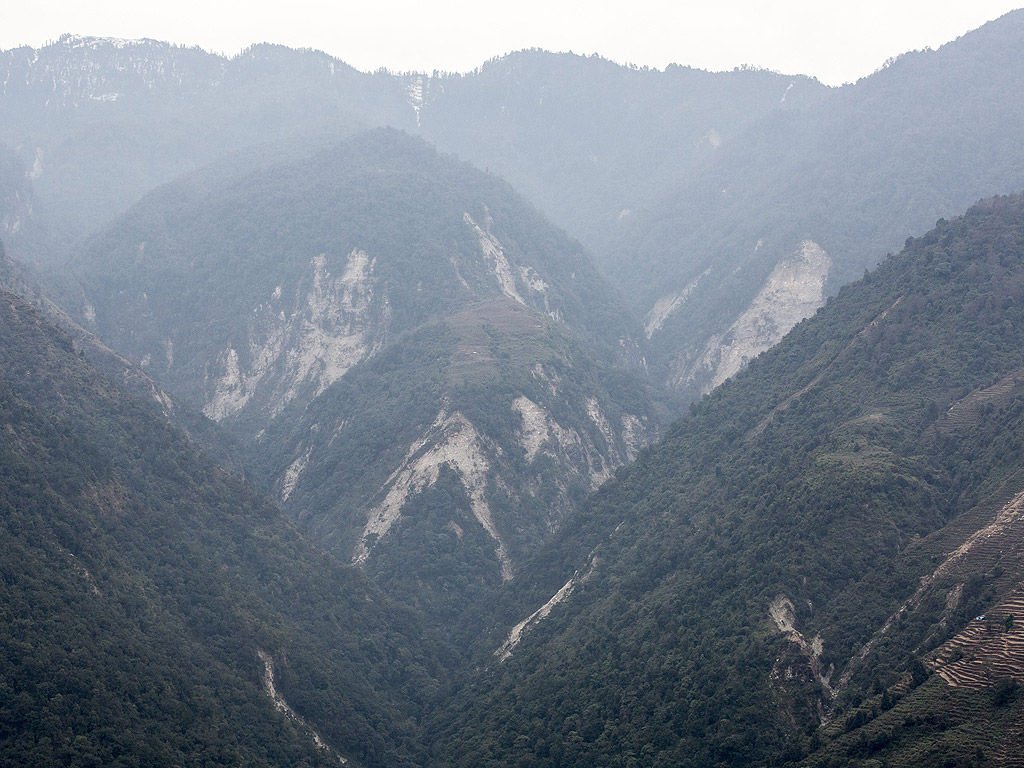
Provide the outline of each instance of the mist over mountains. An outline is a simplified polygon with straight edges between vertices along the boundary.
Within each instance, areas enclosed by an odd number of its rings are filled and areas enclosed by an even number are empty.
[[[46,48],[0,51],[0,482],[3,546],[0,739],[17,764],[540,766],[609,765],[1011,765],[1024,732],[1021,523],[1020,429],[1024,252],[1024,12],[1014,12],[934,51],[908,53],[855,84],[831,89],[810,78],[749,69],[717,74],[674,65],[661,72],[533,49],[494,59],[467,75],[362,73],[323,53],[259,44],[231,59],[166,43],[66,36]]]

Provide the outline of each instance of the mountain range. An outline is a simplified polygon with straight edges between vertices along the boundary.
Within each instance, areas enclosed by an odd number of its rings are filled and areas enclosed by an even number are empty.
[[[0,731],[6,763],[13,765],[68,764],[163,765],[242,761],[258,764],[331,765],[339,755],[366,765],[416,765],[416,755],[400,745],[437,691],[444,688],[443,646],[419,630],[414,615],[394,605],[361,575],[306,542],[272,504],[212,462],[178,430],[169,426],[157,403],[127,395],[79,356],[70,337],[50,324],[40,312],[9,292],[0,293],[0,381],[3,609]],[[317,723],[280,714],[287,704]],[[311,734],[314,729],[329,748],[318,749]]]
[[[856,84],[830,89],[809,78],[746,68],[728,73],[623,67],[599,58],[523,50],[463,75],[362,73],[322,53],[259,44],[232,59],[162,43],[67,36],[43,48],[0,52],[0,261],[0,461],[4,546],[0,738],[17,764],[565,766],[576,765],[1014,765],[1024,724],[1020,519],[1024,213],[1021,121],[1024,12],[1014,12],[935,51],[907,53]]]
[[[549,225],[503,182],[434,152],[421,142],[393,131],[378,129],[298,161],[288,159],[255,173],[191,177],[150,194],[90,245],[73,268],[81,277],[81,323],[136,361],[179,400],[199,410],[251,447],[250,453],[282,508],[343,557],[373,566],[377,542],[401,547],[389,554],[412,569],[405,578],[420,582],[426,553],[406,551],[398,542],[437,482],[450,489],[453,511],[410,539],[437,538],[462,571],[449,599],[460,603],[475,582],[494,588],[512,576],[523,556],[557,524],[566,511],[656,436],[663,411],[647,378],[628,317],[580,247]]]
[[[36,218],[32,254],[58,264],[75,252],[73,242],[98,229],[156,185],[234,152],[289,139],[300,151],[373,126],[387,125],[408,131],[503,177],[587,247],[652,338],[651,363],[661,379],[693,398],[738,370],[846,283],[900,247],[907,235],[925,231],[939,217],[957,214],[980,197],[1024,187],[1020,124],[1022,13],[1013,12],[934,51],[908,53],[856,84],[830,89],[811,79],[755,70],[713,73],[675,66],[662,71],[623,67],[599,58],[529,50],[491,61],[466,75],[364,74],[322,53],[259,44],[231,59],[153,41],[126,41],[68,36],[45,48],[3,52],[0,136],[26,174],[4,215],[9,229]]]

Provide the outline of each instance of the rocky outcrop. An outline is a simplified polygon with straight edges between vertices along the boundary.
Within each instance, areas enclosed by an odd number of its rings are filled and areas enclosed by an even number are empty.
[[[356,249],[349,254],[339,275],[333,274],[323,253],[311,259],[310,274],[295,287],[296,301],[287,311],[281,286],[277,286],[267,300],[253,308],[244,358],[232,345],[223,351],[215,367],[216,373],[202,411],[210,418],[219,421],[236,415],[256,398],[270,416],[275,416],[291,401],[307,390],[309,397],[315,397],[340,378],[354,365],[377,351],[387,330],[388,306],[386,297],[377,295],[374,276],[374,261],[363,251]]]
[[[709,391],[740,371],[747,362],[773,346],[800,321],[812,315],[824,303],[826,282],[832,262],[828,254],[813,241],[804,240],[792,255],[780,261],[747,309],[738,317],[726,331],[712,336],[695,362],[680,369],[678,360],[672,382],[678,387],[697,382],[701,384],[703,391]]]

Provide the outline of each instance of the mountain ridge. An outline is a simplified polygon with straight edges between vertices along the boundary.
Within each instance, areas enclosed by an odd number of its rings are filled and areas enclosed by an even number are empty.
[[[246,445],[267,489],[323,545],[393,581],[395,575],[373,558],[397,542],[417,550],[423,537],[448,550],[457,588],[426,584],[409,565],[437,571],[426,551],[393,553],[406,590],[437,592],[445,616],[469,636],[475,632],[466,590],[488,593],[513,575],[526,552],[546,537],[581,498],[658,434],[667,398],[646,379],[642,345],[611,287],[599,276],[582,247],[547,222],[503,181],[436,152],[422,141],[389,129],[375,129],[307,157],[287,159],[225,180],[202,174],[154,191],[93,242],[74,268],[82,283],[75,299],[79,321]],[[414,535],[402,535],[440,482],[456,515]]]
[[[826,765],[890,748],[894,764],[911,765],[928,743],[928,723],[942,711],[943,687],[927,678],[926,655],[1002,599],[1024,575],[1019,548],[1011,543],[1016,521],[965,570],[937,570],[952,549],[986,539],[1006,502],[1020,492],[1021,389],[1010,384],[1024,361],[1017,328],[1024,305],[1024,195],[984,200],[959,219],[943,222],[862,280],[845,287],[814,318],[800,323],[781,344],[721,386],[585,504],[527,568],[520,620],[577,579],[575,589],[525,634],[504,663],[496,660],[438,719],[433,764],[503,763],[528,755],[540,765],[624,764],[641,756],[651,765],[761,764],[770,760]],[[927,754],[971,757],[979,746],[987,755],[999,742],[1001,721],[1019,722],[1020,706],[991,705],[988,691],[950,693],[974,697],[973,709],[957,711],[957,727]],[[892,740],[869,746],[883,725]],[[898,739],[891,727],[909,717]]]
[[[360,765],[409,765],[420,762],[409,742],[416,718],[444,682],[438,662],[447,654],[432,636],[420,634],[412,614],[394,605],[357,572],[304,542],[271,504],[205,458],[148,403],[125,395],[75,353],[71,340],[25,302],[6,292],[0,294],[0,455],[3,555],[3,699],[0,714],[6,758],[16,765],[89,760],[112,765],[179,764],[205,759],[336,766],[293,721],[277,712],[263,681],[259,651],[274,658],[277,689],[340,753]]]

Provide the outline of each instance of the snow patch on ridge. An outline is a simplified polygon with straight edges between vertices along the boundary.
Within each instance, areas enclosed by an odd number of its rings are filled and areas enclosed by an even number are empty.
[[[362,534],[356,546],[353,561],[361,564],[368,559],[373,541],[385,535],[397,521],[409,498],[418,492],[435,484],[443,467],[450,466],[459,477],[469,497],[474,516],[495,542],[503,579],[507,581],[512,577],[513,567],[505,546],[498,532],[486,499],[486,490],[490,463],[485,455],[482,438],[468,419],[458,412],[450,414],[442,410],[426,434],[410,448],[402,465],[389,477],[382,490],[387,489],[384,499],[369,512]]]

